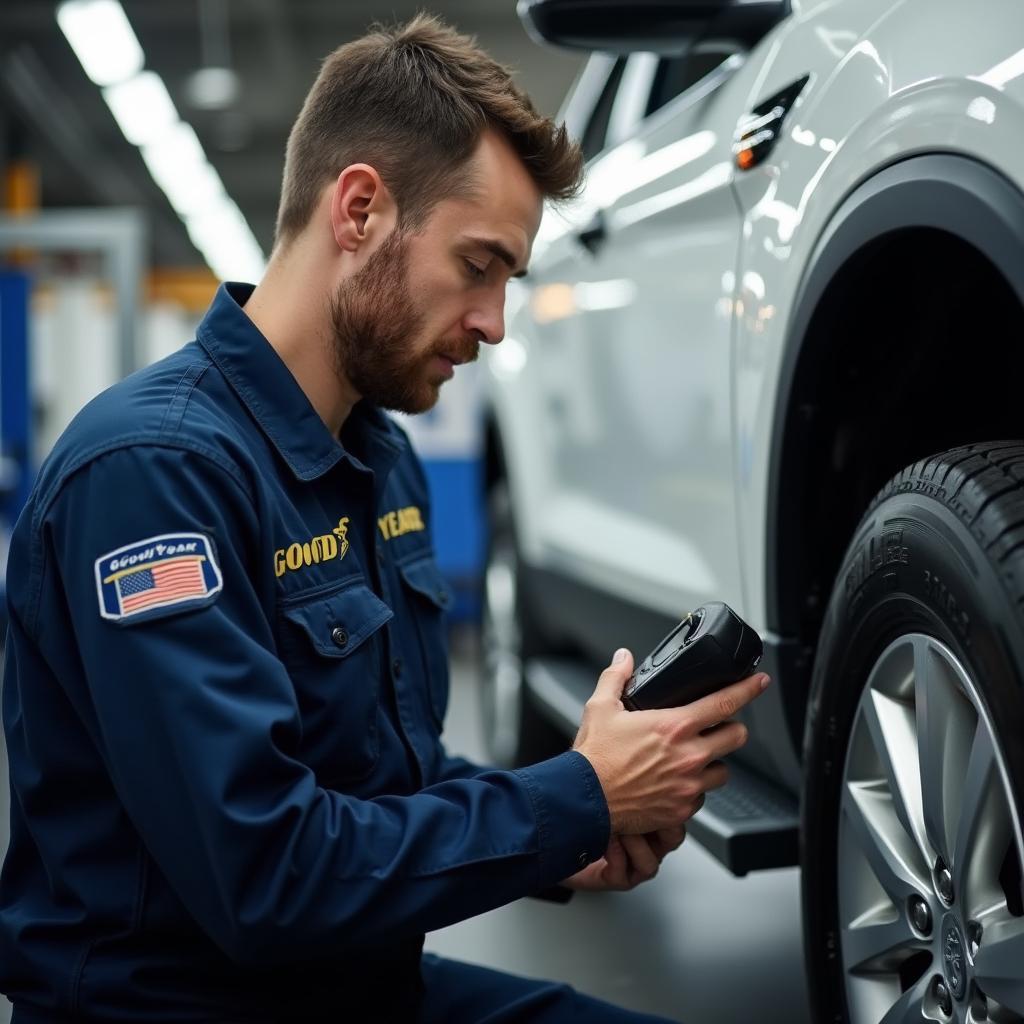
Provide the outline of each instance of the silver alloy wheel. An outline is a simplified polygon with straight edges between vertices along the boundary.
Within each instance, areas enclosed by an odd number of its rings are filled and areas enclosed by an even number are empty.
[[[507,765],[512,763],[516,755],[518,742],[522,683],[521,632],[517,614],[518,561],[511,537],[498,535],[493,540],[485,574],[485,597],[482,618],[482,636],[485,678],[483,682],[484,718],[489,750],[496,763]]]
[[[841,957],[852,1024],[907,1024],[930,1021],[976,1024],[1024,1021],[1024,926],[1019,893],[1024,841],[1003,756],[976,687],[955,654],[937,639],[912,633],[893,641],[874,665],[857,709],[844,767],[839,830],[838,868]]]

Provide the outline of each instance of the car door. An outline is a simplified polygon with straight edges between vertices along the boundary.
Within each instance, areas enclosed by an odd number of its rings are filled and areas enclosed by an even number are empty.
[[[733,133],[746,96],[735,74],[744,61],[738,53],[720,49],[672,59],[637,53],[615,63],[602,97],[581,137],[593,152],[583,196],[564,217],[547,219],[542,229],[542,255],[530,301],[536,382],[543,390],[550,473],[538,529],[543,561],[631,604],[657,609],[673,618],[713,597],[742,606],[734,503],[730,355],[734,278],[742,221],[731,190]]]

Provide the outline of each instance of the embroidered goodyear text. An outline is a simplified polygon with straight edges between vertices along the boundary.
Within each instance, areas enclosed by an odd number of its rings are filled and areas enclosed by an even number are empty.
[[[277,549],[274,554],[275,575],[280,578],[288,571],[292,571],[331,560],[344,558],[350,546],[347,536],[349,517],[342,517],[330,534],[322,535],[303,542],[294,542],[286,548]]]
[[[404,508],[388,512],[378,519],[379,528],[384,539],[390,540],[409,532],[426,530],[420,509],[415,506],[409,506]]]

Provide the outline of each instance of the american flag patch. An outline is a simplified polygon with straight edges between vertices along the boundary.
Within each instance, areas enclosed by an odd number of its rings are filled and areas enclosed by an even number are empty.
[[[183,533],[158,535],[114,550],[96,560],[95,571],[101,616],[108,619],[122,620],[151,610],[194,603],[206,603],[222,589],[222,578],[209,538],[201,534]]]

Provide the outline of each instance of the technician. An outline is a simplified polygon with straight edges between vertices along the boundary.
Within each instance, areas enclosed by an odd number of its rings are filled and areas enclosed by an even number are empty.
[[[47,460],[11,542],[7,588],[10,612],[3,711],[12,783],[11,844],[0,881],[0,987],[15,1003],[15,1024],[103,1021],[472,1022],[648,1021],[568,989],[422,955],[423,934],[553,886],[624,890],[653,875],[709,789],[725,783],[720,758],[744,744],[746,731],[731,717],[768,682],[759,675],[685,710],[627,713],[618,699],[633,662],[623,650],[600,678],[572,750],[521,771],[488,770],[446,755],[439,740],[448,694],[443,608],[449,599],[429,544],[431,513],[423,473],[401,429],[379,410],[426,411],[456,367],[502,337],[507,279],[524,272],[545,200],[572,196],[582,175],[579,151],[472,41],[423,16],[343,46],[327,58],[289,137],[275,248],[260,285],[223,285],[190,345],[105,392],[79,414]]]

